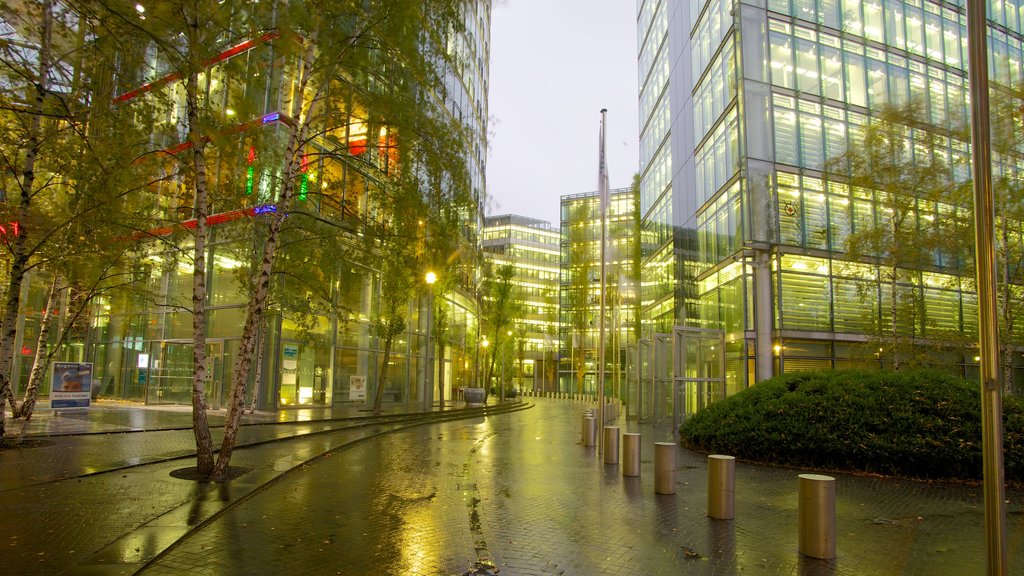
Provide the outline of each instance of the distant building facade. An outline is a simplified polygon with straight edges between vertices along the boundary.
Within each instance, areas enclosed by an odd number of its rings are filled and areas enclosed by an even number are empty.
[[[561,266],[559,332],[559,391],[574,393],[597,394],[597,377],[600,370],[599,361],[601,274],[601,198],[596,192],[561,196]],[[607,217],[605,261],[605,394],[623,397],[626,393],[626,369],[629,350],[636,345],[639,285],[637,279],[639,260],[637,228],[636,195],[632,188],[610,190]]]
[[[515,269],[513,280],[513,297],[518,313],[512,329],[511,353],[515,360],[511,363],[514,374],[507,375],[521,391],[551,392],[557,389],[556,384],[560,259],[560,231],[549,222],[517,215],[497,215],[485,218],[482,234],[482,246],[484,258],[494,268],[511,264]]]

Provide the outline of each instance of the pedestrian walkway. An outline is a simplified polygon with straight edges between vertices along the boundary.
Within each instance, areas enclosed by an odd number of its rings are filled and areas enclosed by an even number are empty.
[[[36,445],[0,453],[0,569],[4,574],[87,575],[381,574],[447,576],[472,574],[531,575],[775,574],[828,575],[953,575],[985,573],[981,487],[918,482],[837,474],[837,560],[813,560],[797,554],[796,478],[803,470],[736,464],[736,519],[729,521],[711,520],[705,515],[706,457],[678,448],[676,495],[654,495],[653,443],[671,439],[671,428],[620,422],[622,429],[642,433],[642,472],[639,478],[624,478],[618,466],[604,465],[594,449],[580,445],[581,413],[587,404],[565,400],[533,399],[513,405],[528,409],[501,414],[454,410],[461,420],[446,420],[435,414],[425,421],[357,423],[354,419],[264,424],[243,428],[242,442],[268,437],[274,441],[239,449],[232,463],[250,470],[232,481],[211,485],[175,479],[170,472],[194,464],[194,460],[162,461],[159,456],[187,451],[188,430],[161,430],[133,433],[28,437]],[[1024,574],[1024,519],[1018,491],[1008,493],[1007,535],[1011,574]],[[138,428],[139,409],[96,415],[105,425]],[[92,473],[122,463],[135,450],[154,463]],[[54,453],[62,453],[61,480],[54,472]],[[176,417],[164,414],[150,421],[166,426]]]

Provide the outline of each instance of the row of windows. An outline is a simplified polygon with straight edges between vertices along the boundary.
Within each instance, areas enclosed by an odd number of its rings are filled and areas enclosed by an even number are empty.
[[[692,70],[697,74],[705,70],[708,64],[732,26],[734,0],[711,0],[700,21],[691,35],[692,51]]]
[[[749,316],[746,311],[752,308],[747,302],[749,291],[745,289],[749,277],[741,263],[735,262],[715,272],[699,283],[700,300],[698,309],[699,319],[690,319],[689,324],[711,329],[722,330],[728,333],[740,332],[747,329],[746,323]]]
[[[800,19],[820,24],[921,56],[959,68],[966,63],[966,17],[957,10],[932,1],[857,0],[769,0],[769,9],[775,11],[793,15]]]
[[[674,248],[670,242],[645,261],[641,273],[641,299],[645,304],[660,299],[666,295],[671,294],[675,287],[675,278],[674,271],[676,262]]]
[[[601,202],[599,196],[595,194],[582,197],[563,197],[561,201],[561,211],[562,233],[564,238],[566,227],[584,224],[600,227]],[[631,190],[623,188],[611,191],[606,211],[606,218],[631,218],[634,213],[634,205],[635,197]]]
[[[829,276],[830,262],[825,259],[785,255],[775,265],[779,285],[775,324],[781,329],[868,333],[891,332],[893,324],[893,289],[885,271],[868,265],[870,278]],[[907,336],[934,337],[950,333],[976,333],[977,305],[975,294],[960,291],[958,277],[919,273],[907,270],[896,287],[896,332]],[[838,263],[831,263],[835,271]]]
[[[838,158],[852,146],[857,146],[861,137],[861,125],[867,122],[867,116],[859,113],[788,96],[775,94],[772,101],[773,107],[775,158],[776,163],[788,164],[819,170],[831,159]],[[966,142],[948,138],[939,138],[939,143],[934,152],[943,163],[951,168],[953,181],[962,182],[969,178],[969,148]]]
[[[820,24],[896,48],[956,68],[965,68],[967,61],[966,17],[961,11],[936,2],[924,1],[904,2],[893,0],[842,0],[770,0],[768,9],[793,15],[800,19]],[[1002,31],[989,29],[989,55],[993,81],[1006,84],[1017,84],[1024,76],[1024,63],[1020,38]],[[1024,1],[987,2],[989,19],[1016,33],[1020,33],[1024,24]]]
[[[775,324],[778,329],[857,333],[890,332],[893,325],[892,287],[884,271],[872,265],[858,265],[799,255],[783,255],[772,264],[778,282]],[[975,333],[977,319],[977,304],[975,294],[961,291],[959,277],[906,270],[896,288],[896,332],[906,336],[939,337],[951,333]],[[748,329],[751,270],[736,262],[700,281],[701,325],[734,333]],[[1014,286],[1017,297],[1022,295],[1020,286]],[[841,274],[856,269],[853,274]]]
[[[655,250],[667,243],[673,236],[674,228],[672,218],[672,201],[671,194],[665,194],[658,200],[658,204],[654,207],[643,221],[641,229],[641,252],[645,258]]]
[[[650,208],[662,195],[671,183],[672,161],[671,147],[666,143],[658,151],[647,170],[643,176],[640,187],[640,212],[643,217]]]
[[[717,59],[712,63],[711,68],[695,91],[693,100],[694,112],[694,142],[700,142],[704,136],[726,109],[735,97],[737,92],[735,53],[733,37],[729,37]]]
[[[698,203],[703,203],[712,197],[737,171],[740,156],[739,141],[739,120],[737,107],[733,107],[704,143],[695,151],[695,165]]]
[[[638,38],[642,44],[638,50],[639,55],[638,64],[638,86],[644,87],[649,76],[657,76],[651,72],[657,54],[663,53],[668,21],[665,11],[665,1],[659,1],[656,6],[649,30],[641,27],[642,34]],[[645,6],[643,12],[649,7]],[[654,5],[653,1],[648,5]]]
[[[890,229],[887,220],[893,211],[884,193],[849,186],[839,182],[825,182],[819,178],[779,172],[777,176],[778,189],[779,243],[796,246],[844,252],[851,234],[880,227]],[[900,233],[907,235],[942,234],[937,225],[947,225],[964,218],[966,213],[960,213],[950,205],[931,202],[919,198],[908,203],[909,211],[901,216]],[[948,253],[944,250],[936,249],[930,254],[930,266],[957,268],[961,255]],[[865,254],[880,257],[885,254]]]
[[[698,257],[703,263],[712,264],[719,262],[734,254],[742,247],[742,237],[740,233],[740,226],[742,219],[741,187],[738,181],[731,186],[703,211],[698,216],[697,224],[698,240]]]
[[[638,44],[637,49],[638,53],[642,51],[647,34],[648,29],[652,23],[654,18],[654,14],[660,9],[665,2],[664,0],[641,0],[637,3],[643,2],[643,5],[640,7],[638,19],[638,33],[637,40]]]
[[[519,226],[485,226],[482,232],[482,240],[503,239],[515,239],[538,244],[557,247],[560,239],[559,235],[557,231],[541,232]]]
[[[876,108],[885,103],[897,104],[908,101],[912,96],[927,99],[931,121],[939,126],[949,120],[966,117],[967,89],[966,80],[959,71],[951,71],[941,66],[931,65],[848,40],[842,40],[837,36],[770,19],[771,81],[773,85],[869,108]]]
[[[671,115],[670,107],[666,105],[659,105],[643,127],[640,142],[640,162],[639,173],[644,174],[647,166],[658,149],[668,142],[667,137],[670,131]]]

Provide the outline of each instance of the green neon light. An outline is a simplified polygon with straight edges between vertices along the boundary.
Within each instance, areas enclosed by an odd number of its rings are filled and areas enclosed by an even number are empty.
[[[254,166],[249,166],[247,170],[246,189],[246,194],[251,195],[253,191],[254,177]]]
[[[299,192],[299,198],[301,201],[305,201],[307,196],[308,186],[308,175],[303,173],[301,180]]]

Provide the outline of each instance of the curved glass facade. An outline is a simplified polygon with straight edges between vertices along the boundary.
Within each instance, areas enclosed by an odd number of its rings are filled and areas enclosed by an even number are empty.
[[[216,115],[226,119],[226,130],[208,152],[211,184],[207,274],[208,392],[211,406],[218,407],[228,398],[231,368],[239,349],[248,288],[248,266],[255,246],[260,244],[258,223],[275,210],[286,123],[290,123],[299,90],[295,59],[275,50],[276,43],[290,40],[267,34],[227,48],[200,77],[200,91],[208,95]],[[249,401],[259,409],[318,406],[365,401],[354,384],[361,381],[373,386],[380,370],[381,346],[370,325],[380,303],[380,271],[336,254],[310,254],[286,241],[278,256],[280,274],[260,338]],[[132,273],[147,284],[149,300],[127,293],[102,299],[92,320],[87,356],[94,360],[99,396],[157,403],[190,403],[192,383],[192,317],[188,311],[192,295],[191,238],[183,229],[192,213],[193,200],[184,181],[167,163],[148,191],[152,202],[139,208],[152,217],[152,228],[137,238],[152,237]],[[315,215],[353,247],[359,242],[361,220],[372,208],[376,171],[387,171],[393,162],[395,134],[371,121],[371,113],[358,103],[344,103],[346,120],[311,139],[306,148],[295,204],[297,211]],[[465,2],[463,29],[429,37],[438,56],[433,60],[444,87],[431,94],[437,111],[465,124],[471,136],[465,152],[472,193],[479,206],[484,196],[490,11],[490,0]],[[408,303],[408,329],[394,340],[386,377],[385,402],[408,403],[428,401],[437,394],[426,386],[443,373],[447,399],[456,387],[469,385],[473,375],[467,368],[476,332],[476,305],[469,294],[472,271],[461,271],[463,280],[448,297],[451,313],[447,356],[428,363],[428,299],[425,292]],[[155,60],[149,85],[138,81],[114,100],[121,106],[144,100],[161,111],[153,130],[153,145],[172,155],[185,150],[184,90],[174,77],[161,82],[159,65]],[[468,242],[477,243],[478,216],[476,212],[460,215]]]

